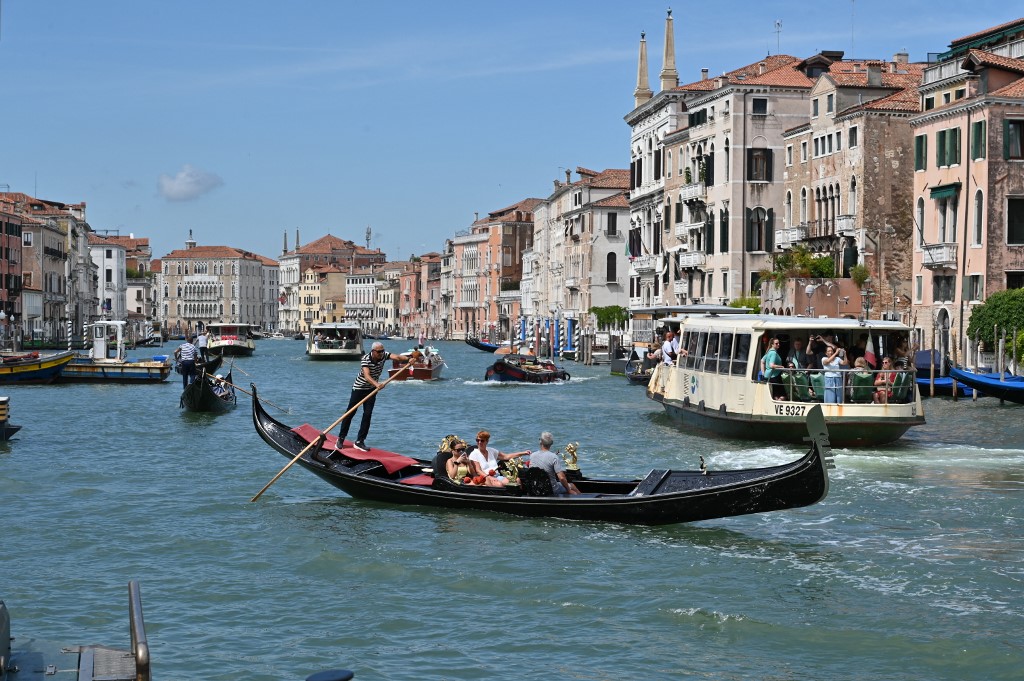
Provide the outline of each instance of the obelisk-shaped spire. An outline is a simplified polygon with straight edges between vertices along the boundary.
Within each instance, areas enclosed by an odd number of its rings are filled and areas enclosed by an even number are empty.
[[[635,104],[635,108],[640,106],[647,102],[652,98],[653,94],[649,86],[649,71],[648,66],[645,33],[642,31],[639,52],[639,61],[637,79],[637,86],[634,93]]]
[[[675,66],[674,31],[673,24],[672,11],[669,7],[666,21],[663,62],[663,68],[660,75],[660,87],[663,92],[678,87],[678,73]]]

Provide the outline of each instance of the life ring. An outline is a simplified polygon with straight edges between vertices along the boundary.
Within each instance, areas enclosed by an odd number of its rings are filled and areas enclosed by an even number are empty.
[[[562,372],[563,376],[562,375],[563,380],[570,380],[571,377],[569,373],[564,371]]]

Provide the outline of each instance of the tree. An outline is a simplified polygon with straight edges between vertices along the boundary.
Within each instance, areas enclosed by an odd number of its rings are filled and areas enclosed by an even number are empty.
[[[832,256],[821,256],[811,253],[807,247],[799,245],[774,257],[774,269],[764,270],[760,273],[760,281],[770,281],[781,288],[787,279],[798,278],[831,278],[835,276],[835,262]]]
[[[969,340],[980,339],[988,348],[997,349],[997,342],[994,327],[998,327],[1001,336],[1004,329],[1007,335],[1007,353],[1012,355],[1019,362],[1024,360],[1024,289],[1010,289],[993,293],[982,305],[973,308],[967,330]],[[1011,348],[1013,331],[1018,331],[1017,348]]]
[[[627,309],[617,305],[612,306],[596,307],[592,307],[587,311],[596,316],[598,329],[605,329],[622,326],[629,319],[629,313]]]
[[[734,299],[728,303],[728,307],[741,308],[749,308],[750,313],[756,313],[760,311],[760,298],[756,296],[747,296]]]

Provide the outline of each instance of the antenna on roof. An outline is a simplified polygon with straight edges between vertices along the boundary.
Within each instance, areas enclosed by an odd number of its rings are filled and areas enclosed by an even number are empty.
[[[371,227],[367,226],[365,234],[366,244],[366,248],[369,249],[371,241],[372,233]]]
[[[782,31],[782,24],[781,20],[776,20],[774,26],[775,24],[775,31],[777,39],[777,55],[781,53],[781,44],[780,35]]]

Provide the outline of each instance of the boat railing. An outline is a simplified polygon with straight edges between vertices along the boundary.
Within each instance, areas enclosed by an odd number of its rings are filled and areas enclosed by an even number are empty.
[[[915,371],[911,370],[892,369],[874,370],[859,368],[837,370],[797,369],[790,368],[782,372],[775,383],[782,385],[782,390],[772,391],[771,381],[765,387],[776,401],[812,402],[838,402],[869,405],[903,404],[913,402],[916,397]],[[826,373],[839,373],[839,385],[832,385]],[[836,395],[827,393],[838,389],[840,400]]]
[[[129,614],[132,650],[135,660],[136,673],[135,677],[136,681],[149,681],[151,677],[150,670],[150,656],[143,615],[140,586],[138,580],[130,580],[128,585],[129,597]]]

